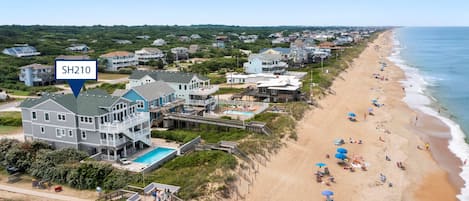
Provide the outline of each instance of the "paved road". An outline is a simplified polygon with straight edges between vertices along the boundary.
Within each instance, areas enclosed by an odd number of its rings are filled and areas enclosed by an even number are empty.
[[[14,101],[12,102],[11,102],[3,104],[0,105],[0,112],[3,111],[20,111],[20,109],[16,107],[22,102],[20,101]]]
[[[0,184],[0,191],[7,191],[15,193],[23,194],[28,195],[39,197],[47,198],[51,199],[67,201],[89,201],[89,200],[77,198],[70,196],[55,194],[54,193],[40,192],[26,189],[9,186],[3,185]]]

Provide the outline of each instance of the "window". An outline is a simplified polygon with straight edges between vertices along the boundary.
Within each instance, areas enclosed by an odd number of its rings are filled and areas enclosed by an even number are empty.
[[[44,119],[45,121],[49,121],[50,120],[49,115],[49,113],[44,113]]]
[[[58,115],[58,120],[65,121],[65,115],[63,114],[58,114],[57,117]]]
[[[57,128],[56,131],[56,137],[60,137],[59,138],[63,136],[65,136],[65,131],[66,130]]]
[[[184,85],[184,90],[187,90],[187,85]]]
[[[32,119],[35,120],[37,119],[36,112],[32,112]]]
[[[88,120],[89,123],[92,123],[93,122],[91,117],[89,117]]]
[[[87,137],[86,132],[85,131],[81,131],[81,137],[82,139],[86,139]]]
[[[181,84],[179,84],[179,90],[183,89],[182,88]]]
[[[70,130],[68,131],[69,137],[73,137],[73,132],[74,131]]]
[[[138,100],[136,101],[137,105],[137,109],[143,109],[144,107],[144,101],[140,100]]]
[[[41,134],[44,134],[45,133],[45,129],[44,126],[40,126],[40,130]]]
[[[80,117],[80,122],[84,122],[84,117]]]
[[[84,122],[88,123],[88,118],[85,117],[84,120]]]

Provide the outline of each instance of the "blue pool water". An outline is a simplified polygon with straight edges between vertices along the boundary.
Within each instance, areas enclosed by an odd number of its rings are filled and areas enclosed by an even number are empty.
[[[255,114],[252,112],[246,111],[248,112],[243,111],[229,110],[223,112],[224,114],[237,115],[252,116]]]
[[[158,161],[162,159],[170,154],[176,150],[174,149],[161,147],[157,147],[157,148],[141,156],[134,160],[133,160],[134,162],[143,163],[149,165],[153,164],[153,163]]]

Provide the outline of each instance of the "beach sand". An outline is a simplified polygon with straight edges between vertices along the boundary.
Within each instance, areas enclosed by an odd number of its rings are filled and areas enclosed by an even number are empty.
[[[430,201],[455,200],[463,181],[457,175],[461,162],[452,155],[447,148],[448,128],[443,124],[437,124],[435,119],[411,110],[402,100],[404,92],[399,81],[405,78],[402,70],[397,67],[385,58],[390,55],[392,48],[392,33],[389,31],[382,34],[371,44],[365,50],[334,82],[332,89],[336,93],[327,96],[318,102],[321,107],[308,111],[297,127],[298,141],[286,141],[286,146],[270,158],[265,166],[260,165],[258,173],[249,188],[249,193],[244,196],[245,200],[263,201],[286,200],[304,201],[325,200],[321,192],[327,189],[334,192],[334,200],[341,201],[375,201],[407,200]],[[348,156],[362,156],[369,166],[367,171],[357,170],[353,172],[347,171],[337,164],[338,160],[334,158],[337,148],[333,141],[338,138],[343,138],[347,143],[341,147],[348,149]],[[316,182],[314,174],[319,168],[314,165],[319,162],[325,162],[336,181],[330,186]],[[350,122],[347,118],[348,111],[358,114],[357,122]],[[384,106],[377,108],[371,105],[371,99],[378,99]],[[383,73],[380,70],[379,60],[385,61],[388,65]],[[380,172],[388,177],[386,184],[382,184],[379,180]],[[384,75],[388,80],[374,79],[373,73]],[[364,115],[370,107],[374,108],[374,116],[367,115],[365,120]],[[430,143],[430,151],[417,149],[417,146],[425,147],[426,142]],[[400,170],[395,164],[400,160],[407,170]],[[349,143],[350,136],[354,140],[362,140],[364,144]],[[446,171],[455,171],[450,180]],[[445,162],[444,166],[439,166],[437,162]],[[391,161],[384,160],[387,154]],[[434,161],[431,151],[436,155]],[[329,154],[331,158],[327,159],[325,154]],[[417,114],[420,118],[415,122]],[[393,185],[388,187],[390,181]]]

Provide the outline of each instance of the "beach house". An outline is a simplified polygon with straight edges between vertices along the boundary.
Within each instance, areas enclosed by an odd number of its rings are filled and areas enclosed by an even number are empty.
[[[16,57],[28,57],[33,56],[40,55],[40,51],[39,53],[35,48],[26,44],[25,44],[21,46],[12,47],[10,48],[6,48],[1,52],[4,54]]]
[[[160,80],[165,82],[175,90],[175,98],[185,99],[185,105],[191,107],[195,107],[200,108],[206,111],[210,111],[215,109],[216,103],[216,99],[212,96],[220,88],[216,85],[211,85],[210,80],[204,76],[198,74],[192,73],[181,72],[163,71],[133,71],[129,78],[129,82],[126,88],[129,89],[146,84],[158,81]]]
[[[25,83],[26,86],[43,86],[53,84],[55,83],[55,75],[54,66],[51,66],[39,64],[34,63],[36,64],[32,64],[20,67],[20,72],[19,79],[20,81]]]
[[[73,94],[47,94],[35,99],[26,99],[20,104],[25,141],[43,141],[58,149],[70,147],[84,151],[90,154],[102,153],[103,159],[110,160],[115,160],[126,156],[146,147],[151,146],[149,114],[137,111],[137,106],[131,101],[121,97],[112,96],[101,90],[89,90],[80,94],[76,99]]]
[[[189,59],[189,52],[188,48],[182,47],[175,47],[170,50],[171,52],[174,56],[174,58],[176,61]]]
[[[137,38],[135,39],[140,39],[147,40],[151,38],[150,36],[146,35],[140,35],[135,37]]]
[[[254,90],[250,94],[260,101],[275,102],[282,102],[299,101],[301,98],[301,91],[300,91],[302,84],[300,79],[297,79],[292,76],[283,76],[285,77],[274,78],[264,81],[258,81]]]
[[[167,44],[165,40],[160,38],[155,40],[154,40],[152,44],[154,46],[163,46]]]
[[[157,81],[142,85],[133,87],[123,94],[122,97],[132,101],[136,104],[136,108],[138,112],[145,112],[149,114],[152,125],[157,125],[162,123],[164,114],[169,113],[182,111],[185,100],[180,98],[176,98],[175,92],[176,92],[173,88],[163,81]]]
[[[284,74],[288,66],[287,63],[283,62],[282,60],[282,56],[278,54],[251,54],[248,58],[248,62],[244,63],[244,69],[245,73],[252,74],[264,73],[279,74]]]
[[[151,60],[158,60],[164,57],[164,55],[162,51],[160,49],[156,48],[143,48],[140,50],[136,50],[135,52],[135,56],[137,59],[139,63],[146,63],[150,61]]]
[[[260,50],[260,53],[263,54],[276,54],[281,55],[282,62],[283,61],[288,61],[288,60],[290,56],[290,48],[285,48],[278,47],[274,48],[264,48]]]
[[[134,53],[129,52],[125,51],[114,51],[116,52],[112,52],[105,54],[101,55],[100,58],[103,59],[106,66],[106,70],[111,71],[117,71],[121,68],[130,66],[134,66],[138,64],[138,61]]]
[[[74,52],[80,52],[85,53],[89,51],[91,49],[85,44],[72,44],[70,47],[66,48],[66,50]]]

